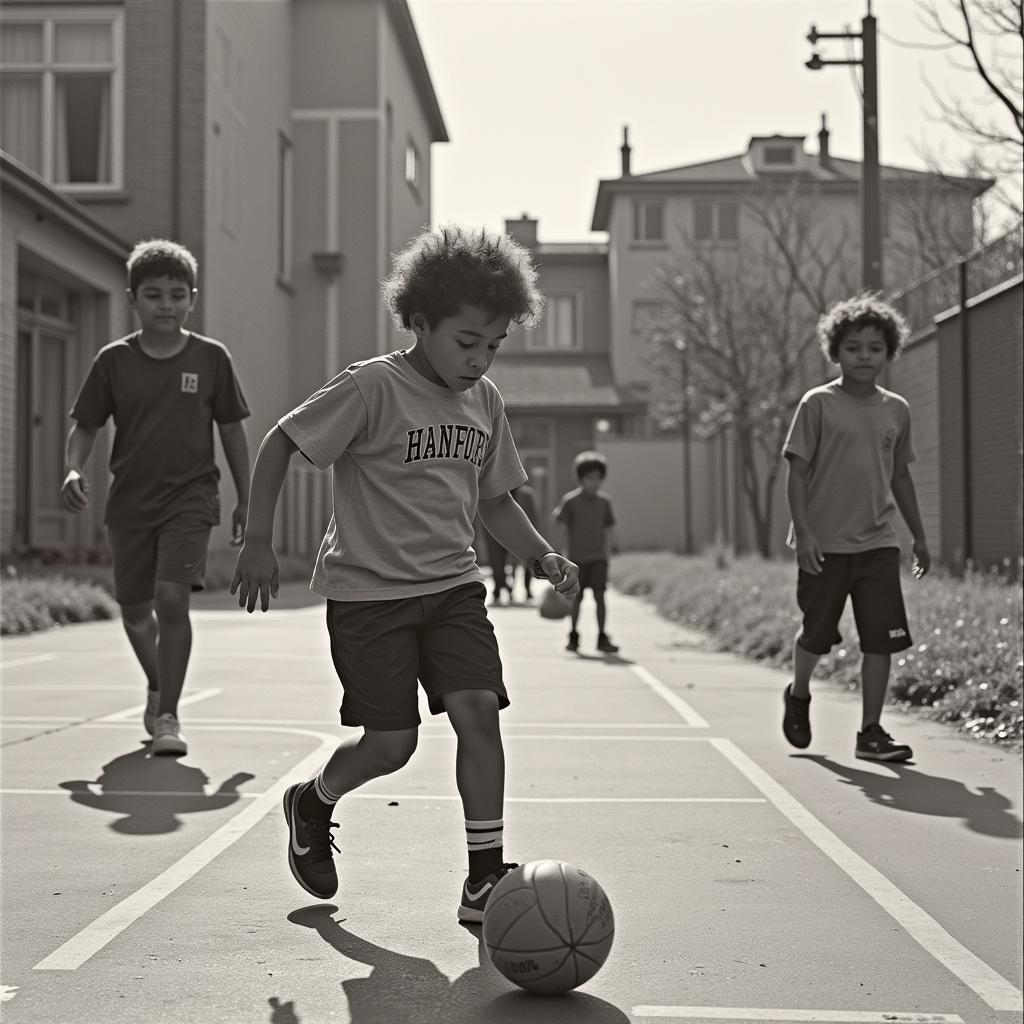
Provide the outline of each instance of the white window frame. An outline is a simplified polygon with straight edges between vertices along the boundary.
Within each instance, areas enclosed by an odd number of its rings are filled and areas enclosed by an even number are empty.
[[[666,203],[664,199],[642,198],[634,198],[632,205],[633,224],[632,229],[632,241],[636,244],[662,245],[666,244]],[[661,211],[661,236],[651,237],[646,234],[646,218],[641,215],[641,210],[648,206],[658,206]]]
[[[525,346],[528,351],[557,353],[576,352],[582,349],[582,297],[578,291],[560,290],[546,293],[545,300],[546,313],[536,328],[525,332],[526,341]],[[556,299],[570,299],[572,304],[572,335],[571,344],[567,346],[558,346],[551,334],[552,321],[547,314],[547,307]]]
[[[405,181],[418,197],[422,194],[423,160],[421,151],[412,136],[406,138],[404,173]]]
[[[277,273],[278,282],[287,286],[291,286],[293,271],[293,250],[294,206],[293,202],[294,148],[292,141],[284,132],[278,131],[278,231],[277,244],[278,248]]]
[[[124,91],[125,69],[124,34],[124,10],[103,6],[39,6],[3,10],[0,25],[19,22],[41,23],[43,31],[43,59],[41,63],[5,63],[4,70],[14,73],[39,74],[42,80],[42,136],[41,143],[42,161],[41,176],[61,191],[76,195],[99,195],[124,190]],[[110,72],[110,181],[101,183],[55,182],[54,147],[55,78],[58,73],[95,72],[99,70]],[[55,44],[55,25],[59,22],[103,22],[111,25],[112,63],[108,65],[56,65],[52,60]]]

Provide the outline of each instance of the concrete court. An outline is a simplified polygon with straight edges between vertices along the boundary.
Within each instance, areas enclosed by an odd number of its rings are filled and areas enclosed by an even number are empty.
[[[224,595],[202,595],[194,614],[195,646],[182,717],[191,752],[181,760],[148,758],[141,722],[142,683],[118,623],[81,625],[4,642],[2,710],[3,914],[0,1017],[9,1024],[169,1024],[173,1022],[415,1024],[637,1024],[658,1020],[1012,1022],[1021,1020],[1021,760],[943,728],[891,711],[886,725],[919,753],[912,765],[885,767],[853,759],[857,699],[819,687],[811,710],[816,740],[805,755],[788,748],[779,733],[781,674],[701,649],[698,637],[662,620],[640,601],[610,594],[610,630],[624,649],[618,658],[595,655],[591,604],[584,604],[582,655],[564,653],[565,624],[545,622],[529,606],[493,608],[513,704],[502,716],[507,758],[506,852],[511,859],[558,858],[576,863],[602,882],[616,911],[617,935],[608,964],[580,992],[552,999],[521,994],[488,964],[476,929],[457,925],[455,911],[466,859],[453,775],[454,741],[443,717],[426,721],[411,765],[345,799],[339,817],[341,891],[332,903],[316,904],[293,882],[287,868],[280,795],[290,780],[313,773],[342,734],[320,605],[309,606],[301,587],[289,587],[271,614],[247,616]]]

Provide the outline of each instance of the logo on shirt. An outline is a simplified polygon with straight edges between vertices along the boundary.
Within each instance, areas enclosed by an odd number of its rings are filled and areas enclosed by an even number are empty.
[[[432,424],[408,430],[407,453],[403,464],[425,460],[445,459],[469,461],[477,467],[481,466],[490,436],[479,428],[463,424]]]
[[[902,628],[897,628],[888,630],[890,639],[906,638],[908,632]]]
[[[197,373],[183,372],[181,383],[181,393],[198,393],[199,376]]]
[[[895,428],[891,427],[886,430],[882,440],[882,451],[888,451],[892,450],[895,442],[896,434]]]

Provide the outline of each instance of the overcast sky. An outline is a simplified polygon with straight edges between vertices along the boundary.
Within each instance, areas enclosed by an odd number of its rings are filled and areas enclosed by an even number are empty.
[[[433,146],[433,218],[501,228],[505,219],[526,212],[539,219],[541,241],[591,240],[605,237],[589,231],[598,179],[619,176],[622,125],[629,124],[634,174],[743,152],[751,135],[806,134],[808,150],[815,151],[821,112],[827,112],[834,155],[861,158],[861,113],[850,67],[830,67],[814,72],[803,67],[813,48],[805,38],[812,22],[822,31],[859,30],[867,0],[408,0],[452,142]],[[950,69],[947,51],[909,49],[896,43],[937,42],[922,26],[913,0],[874,0],[879,29],[880,150],[882,162],[920,168],[922,144],[944,152],[953,167],[966,148],[945,126],[928,117],[935,108],[922,77],[924,72],[939,89],[957,89],[965,96],[983,96],[975,78]],[[818,42],[822,58],[847,57],[841,40]]]

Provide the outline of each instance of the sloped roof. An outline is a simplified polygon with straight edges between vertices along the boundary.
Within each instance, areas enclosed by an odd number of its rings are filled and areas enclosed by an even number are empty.
[[[506,407],[512,410],[532,409],[589,410],[613,410],[625,407],[641,408],[644,403],[625,389],[615,386],[608,356],[519,355],[503,354],[492,364],[487,374],[502,394]]]
[[[412,17],[406,0],[387,0],[386,9],[392,20],[401,47],[405,56],[431,131],[432,142],[446,142],[450,141],[433,83]]]
[[[591,230],[607,230],[613,195],[620,193],[640,193],[646,191],[668,193],[676,191],[678,186],[691,187],[746,185],[754,181],[787,180],[803,180],[842,187],[856,187],[860,180],[862,162],[831,156],[828,167],[822,167],[816,154],[806,154],[806,164],[795,172],[775,171],[758,173],[751,163],[747,152],[726,157],[613,179],[600,179],[591,226]],[[932,172],[883,164],[879,169],[882,182],[910,182],[944,184],[950,187],[962,187],[978,196],[995,184],[989,179],[937,174]]]

